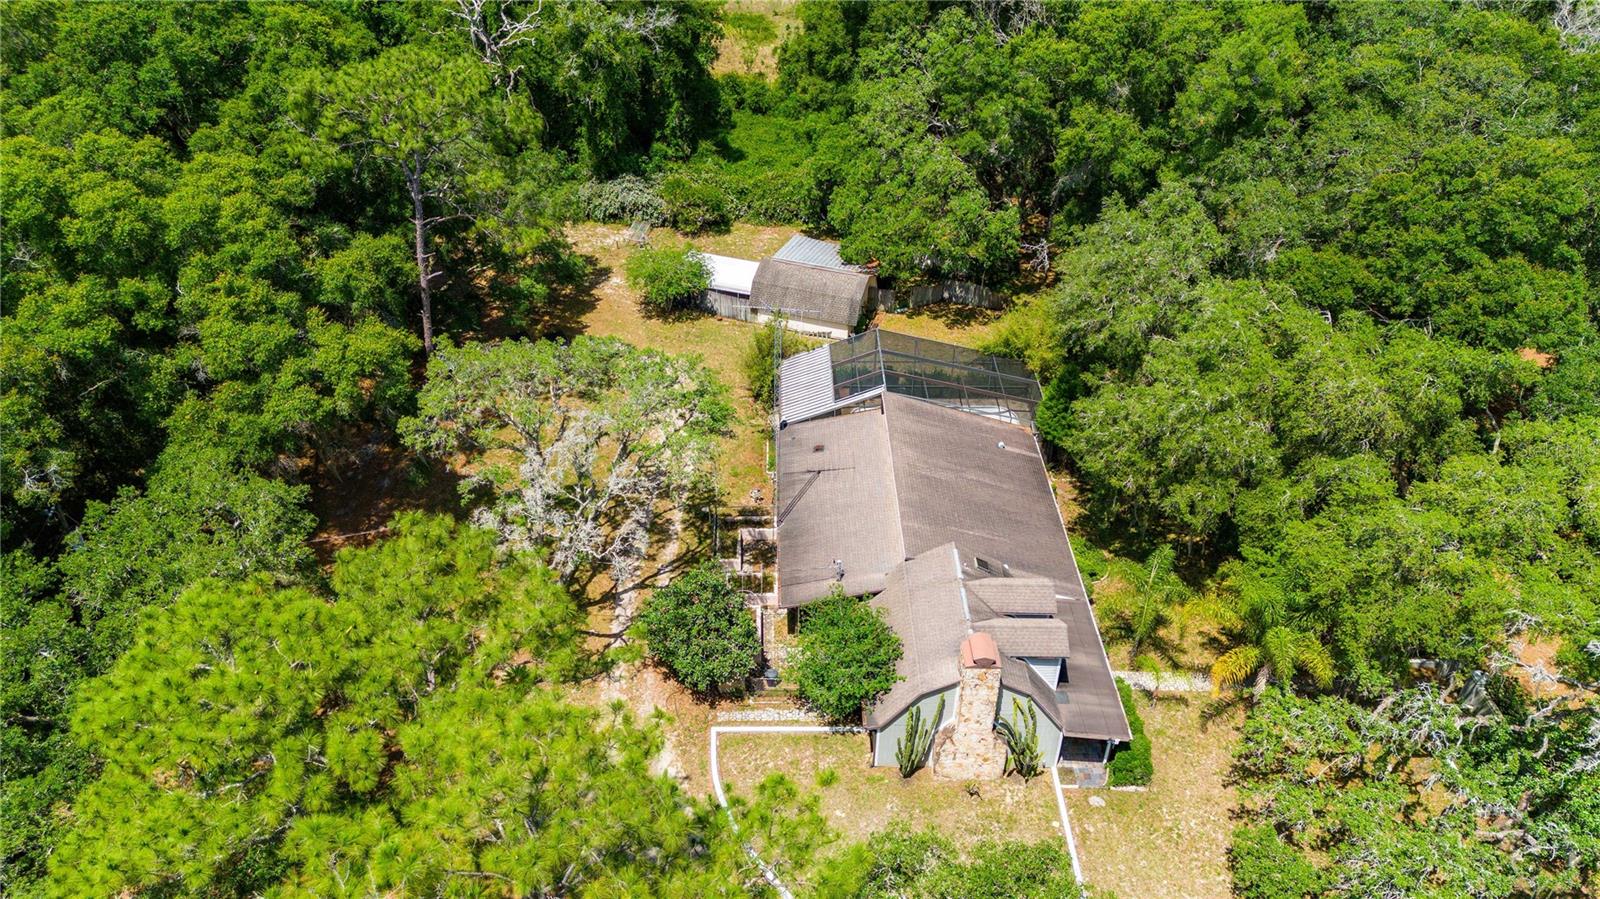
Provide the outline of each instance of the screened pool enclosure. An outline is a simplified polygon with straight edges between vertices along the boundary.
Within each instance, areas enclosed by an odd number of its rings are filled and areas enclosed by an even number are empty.
[[[873,329],[827,346],[832,378],[832,405],[839,406],[855,397],[871,395],[883,390],[1029,426],[1041,397],[1040,388],[1025,366],[1018,361],[983,354],[969,348]]]

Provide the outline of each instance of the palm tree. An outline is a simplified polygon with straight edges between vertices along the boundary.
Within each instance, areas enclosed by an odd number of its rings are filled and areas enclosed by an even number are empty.
[[[1131,662],[1136,668],[1146,669],[1165,661],[1170,668],[1178,649],[1163,630],[1173,622],[1180,611],[1192,598],[1192,591],[1173,571],[1175,554],[1171,546],[1162,546],[1151,553],[1143,565],[1119,558],[1110,563],[1106,576],[1096,583],[1094,596],[1097,613],[1104,621],[1109,636],[1128,642]]]
[[[1203,605],[1206,616],[1218,624],[1234,645],[1215,660],[1211,669],[1214,695],[1252,680],[1252,693],[1257,700],[1271,682],[1292,690],[1296,675],[1305,674],[1321,689],[1331,688],[1335,673],[1333,656],[1312,630],[1291,619],[1286,595],[1275,583],[1255,575],[1237,562],[1224,565],[1216,587]]]

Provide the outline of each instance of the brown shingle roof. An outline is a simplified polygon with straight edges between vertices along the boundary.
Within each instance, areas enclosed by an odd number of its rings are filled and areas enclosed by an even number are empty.
[[[1069,635],[1066,623],[1054,618],[993,618],[973,622],[974,629],[992,635],[1004,655],[1020,657],[1065,658],[1069,656]]]
[[[1057,693],[1061,706],[1063,733],[1070,738],[1131,740],[1131,733],[1088,600],[1065,598],[1058,601],[1057,617],[1066,622],[1074,652],[1067,659],[1063,673],[1065,682]]]
[[[791,608],[824,597],[837,583],[851,596],[884,590],[887,572],[906,558],[900,531],[887,431],[882,415],[866,413],[810,421],[805,428],[791,427],[778,431],[777,511],[780,605]]]
[[[778,312],[793,318],[832,324],[847,330],[854,328],[860,318],[871,278],[868,274],[783,260],[770,257],[760,262],[753,279],[750,292],[751,309],[759,311]]]
[[[886,621],[902,639],[902,656],[895,668],[900,679],[864,716],[869,729],[887,725],[923,696],[959,683],[959,649],[968,632],[963,610],[953,547],[942,547],[902,563],[889,573],[886,588],[869,602],[884,612]]]
[[[966,552],[1050,579],[1058,592],[1082,591],[1034,438],[1027,428],[894,394],[882,396],[887,421],[905,548],[909,556],[953,540]]]
[[[1051,580],[1034,577],[1019,577],[1014,570],[1011,577],[988,577],[970,581],[967,585],[970,602],[974,605],[980,604],[990,612],[986,617],[1003,617],[1009,615],[1054,615],[1056,611],[1055,587]],[[974,618],[979,617],[974,609]]]
[[[1035,440],[1028,429],[896,394],[884,394],[881,410],[806,420],[785,426],[778,432],[779,600],[782,607],[800,606],[826,594],[836,581],[833,560],[844,563],[843,589],[849,594],[886,593],[894,570],[908,560],[953,543],[967,584],[974,620],[1053,611],[1065,628],[1067,653],[1058,714],[1067,737],[1129,740],[1128,725]],[[946,677],[925,672],[950,670],[948,684],[957,678],[955,655],[967,624],[961,619],[950,653],[916,651],[907,678],[884,698],[868,719],[888,721],[907,690],[919,690],[908,702],[936,688],[922,688]],[[928,600],[904,588],[884,600],[913,610]],[[1007,568],[1011,577],[985,577],[977,560]],[[1060,646],[1060,625],[1051,625],[1051,645]],[[1047,582],[1054,609],[1045,609]],[[1014,666],[1008,687],[1020,682]],[[1033,692],[1043,683],[1034,675]],[[959,583],[952,569],[949,583]]]

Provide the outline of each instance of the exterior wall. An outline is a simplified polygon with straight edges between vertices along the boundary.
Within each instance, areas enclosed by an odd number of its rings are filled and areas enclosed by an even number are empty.
[[[945,690],[931,693],[920,699],[898,717],[874,733],[873,766],[897,766],[896,754],[899,743],[906,730],[908,718],[913,708],[921,708],[925,720],[931,719],[938,705],[939,697],[944,697],[945,707],[940,719],[936,724],[936,729],[952,722],[958,705],[959,687],[953,686]]]
[[[1059,658],[1044,658],[1026,657],[1022,659],[1048,684],[1052,687],[1058,686],[1063,661]]]
[[[801,334],[824,337],[831,339],[843,339],[849,336],[849,330],[836,324],[812,321],[792,317],[786,319],[786,326],[788,330]],[[762,323],[766,322],[770,317],[766,312],[754,312],[749,315],[748,320],[753,322]]]
[[[715,314],[727,318],[743,320],[748,317],[750,300],[748,294],[740,294],[729,291],[710,289],[703,294],[702,306]]]
[[[1041,710],[1035,706],[1038,743],[1042,760],[1047,767],[1055,765],[1060,755],[1062,740],[1062,733]],[[1003,689],[998,714],[999,718],[1009,721],[1015,706],[1018,702],[1034,705],[1033,700],[1024,695],[1008,689]]]

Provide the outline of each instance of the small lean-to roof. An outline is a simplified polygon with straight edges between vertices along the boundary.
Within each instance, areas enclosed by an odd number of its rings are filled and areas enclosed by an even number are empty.
[[[832,364],[828,346],[822,346],[784,359],[779,368],[777,384],[777,402],[780,422],[799,422],[836,409],[842,406],[862,401],[882,391],[865,391],[847,396],[841,399],[835,396]]]
[[[1056,611],[1055,586],[1047,579],[1022,575],[1014,570],[1009,577],[987,577],[968,582],[969,604],[974,607],[974,615],[977,616],[976,606],[982,605],[990,613],[982,617],[1001,617],[1009,615],[1054,615]]]
[[[870,275],[854,271],[810,265],[770,257],[759,263],[750,291],[752,310],[786,315],[791,318],[834,325],[845,330],[853,329],[859,320],[870,282]]]
[[[838,243],[811,238],[801,234],[795,234],[783,247],[773,254],[772,258],[782,260],[838,269],[854,269],[842,261]]]
[[[759,263],[756,261],[712,254],[701,254],[710,270],[710,289],[722,292],[748,296],[751,292],[753,282]]]
[[[1068,658],[1070,644],[1068,628],[1065,622],[1054,618],[1010,618],[1001,617],[973,621],[973,629],[993,637],[1001,652],[1008,656],[1044,658]]]
[[[1015,657],[1007,656],[1002,660],[1002,687],[1029,697],[1043,714],[1059,729],[1067,734],[1070,722],[1066,717],[1065,710],[1059,702],[1057,693],[1026,663]]]

